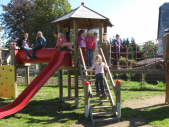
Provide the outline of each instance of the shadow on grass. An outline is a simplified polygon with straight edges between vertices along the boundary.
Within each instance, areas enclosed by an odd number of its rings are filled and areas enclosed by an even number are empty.
[[[82,121],[86,120],[84,118],[84,107],[83,107],[76,109],[74,105],[74,104],[62,102],[63,103],[60,103],[58,98],[54,99],[42,100],[33,100],[28,103],[27,106],[16,114],[11,116],[20,119],[27,119],[26,122],[29,123],[39,123],[48,124],[55,123],[55,124],[59,123],[74,122]],[[1,107],[5,105],[10,104],[2,101],[0,105]],[[2,119],[8,119],[11,117],[6,117]],[[64,98],[65,101],[69,99],[65,98]]]

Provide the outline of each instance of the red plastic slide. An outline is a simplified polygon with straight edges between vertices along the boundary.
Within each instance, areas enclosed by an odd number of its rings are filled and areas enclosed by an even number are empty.
[[[61,52],[56,50],[53,54],[53,55],[49,63],[48,64],[37,76],[28,86],[13,102],[6,106],[0,108],[0,118],[2,118],[9,115],[13,114],[23,109],[28,103],[31,99],[39,90],[46,82],[55,72],[60,66],[65,65],[71,65],[72,60],[72,56],[70,52],[68,51],[63,51]]]

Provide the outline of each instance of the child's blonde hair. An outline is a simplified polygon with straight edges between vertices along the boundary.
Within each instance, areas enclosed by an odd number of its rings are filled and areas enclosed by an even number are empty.
[[[63,38],[64,37],[63,33],[59,32],[61,33],[58,33],[58,38],[59,36],[60,34]]]
[[[100,67],[102,64],[102,59],[101,55],[98,54],[96,57],[96,59],[99,63]]]
[[[40,34],[43,36],[42,32],[40,31],[39,30],[36,37],[36,41],[39,37],[37,36]]]

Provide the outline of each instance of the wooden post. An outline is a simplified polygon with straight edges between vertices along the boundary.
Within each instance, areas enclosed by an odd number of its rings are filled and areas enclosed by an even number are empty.
[[[100,20],[99,31],[99,40],[101,48],[102,48],[103,36],[103,28],[102,30],[103,26],[103,22],[104,21]]]
[[[121,115],[121,82],[122,81],[118,80],[116,82],[116,86],[118,93],[117,91],[116,101],[116,105],[119,118]]]
[[[84,86],[84,100],[85,108],[84,106],[85,110],[85,118],[88,118],[89,116],[90,100],[89,95],[89,87],[90,83],[87,81],[85,81]]]
[[[58,33],[61,32],[61,28],[60,23],[57,25],[58,29]],[[60,79],[59,74],[59,70],[57,72],[58,74],[58,86],[60,81],[59,80]],[[58,48],[58,51],[60,51],[60,45]]]
[[[29,66],[26,66],[26,81],[27,87],[30,83],[29,74]]]
[[[59,101],[62,102],[63,102],[63,83],[62,74],[62,70],[59,70]]]
[[[107,23],[104,23],[104,32],[107,36]]]
[[[71,96],[71,71],[70,70],[66,71],[68,72],[68,97],[70,100]]]
[[[166,67],[167,71],[169,71],[169,63],[166,61],[169,60],[169,34],[167,34],[166,37],[166,57],[165,55]],[[165,100],[165,104],[169,104],[169,74],[167,74],[166,77],[166,91]]]
[[[75,88],[75,106],[77,109],[78,105],[78,19],[74,19],[74,39],[75,43],[74,48],[74,63],[75,69],[74,73],[75,77],[75,86],[74,84]]]

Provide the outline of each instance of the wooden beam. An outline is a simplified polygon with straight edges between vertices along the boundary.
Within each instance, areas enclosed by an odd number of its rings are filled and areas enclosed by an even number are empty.
[[[61,24],[59,22],[57,28],[58,26],[58,33],[61,32]],[[58,51],[60,51],[61,50],[59,45],[58,47]]]
[[[153,70],[111,70],[112,73],[129,73],[142,74],[155,74],[153,75],[158,74],[169,74],[169,71]]]
[[[68,75],[68,98],[71,99],[71,71],[67,71]]]
[[[99,31],[99,42],[102,49],[103,34],[103,28],[102,30],[103,26],[103,22],[104,21],[100,20]]]
[[[75,107],[78,107],[78,19],[74,19],[74,42],[75,40],[74,47],[74,61],[75,69],[74,73],[75,77],[75,86],[74,84],[75,88]]]
[[[74,46],[74,42],[69,42],[67,43],[62,43],[61,46],[68,46],[69,45]]]
[[[59,70],[59,101],[62,102],[63,102],[63,83],[62,70]]]
[[[86,19],[87,25],[88,25],[88,29],[92,29],[92,25],[90,19]]]
[[[29,72],[29,66],[26,66],[26,81],[27,87],[30,83]]]
[[[104,22],[104,34],[105,32],[107,36],[107,24],[108,23]]]
[[[67,20],[69,21],[64,25],[64,28],[68,27],[68,25],[70,29],[70,24],[73,23],[74,19],[70,18],[72,19]]]

